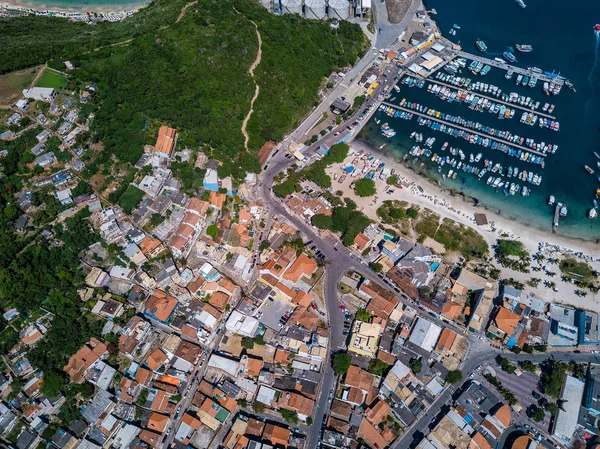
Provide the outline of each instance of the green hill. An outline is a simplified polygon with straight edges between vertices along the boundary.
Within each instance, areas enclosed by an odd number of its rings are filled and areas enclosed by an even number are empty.
[[[114,154],[121,160],[131,162],[138,158],[145,143],[155,143],[154,124],[165,123],[183,132],[180,141],[192,146],[209,145],[215,150],[214,156],[230,163],[224,168],[239,178],[246,169],[259,170],[256,158],[245,157],[241,163],[237,161],[244,152],[241,124],[249,109],[254,85],[247,71],[256,56],[258,44],[252,19],[258,26],[262,37],[262,60],[255,72],[261,90],[248,126],[251,152],[255,153],[265,141],[281,139],[282,135],[293,128],[318,100],[316,93],[324,78],[334,70],[352,64],[365,49],[365,40],[359,26],[343,22],[336,31],[328,23],[304,20],[296,16],[276,17],[252,0],[202,0],[189,8],[180,22],[175,23],[184,2],[158,0],[123,23],[90,25],[73,24],[62,20],[36,17],[0,20],[0,44],[11,56],[2,60],[0,71],[5,72],[55,59],[50,65],[62,68],[62,60],[69,59],[78,68],[73,75],[80,80],[96,82],[102,103],[93,125],[94,137],[103,142],[106,150],[99,163],[108,162],[108,154]],[[92,48],[133,38],[132,42],[88,52]],[[145,130],[146,120],[152,125]]]

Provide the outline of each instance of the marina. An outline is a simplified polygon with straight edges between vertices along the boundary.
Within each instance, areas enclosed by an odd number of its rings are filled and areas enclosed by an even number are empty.
[[[489,135],[474,129],[469,128],[449,121],[404,107],[383,101],[381,105],[394,109],[426,119],[454,128],[464,131],[470,134],[474,134],[482,138],[493,140],[500,144],[534,154],[541,157],[547,157],[546,153],[515,143],[503,139],[499,137]]]
[[[496,60],[497,59],[490,59],[482,56],[476,55],[462,51],[457,51],[457,56],[461,57],[507,71],[509,70],[517,74],[525,76],[530,76],[534,75],[539,80],[550,83],[553,82],[563,84],[564,80],[557,75],[552,75],[547,73],[534,71],[530,69],[526,69]]]
[[[499,98],[492,97],[481,93],[477,93],[479,97],[487,99],[489,101],[496,103],[500,103],[508,107],[513,108],[519,109],[523,111],[530,112],[531,108],[526,107],[519,104],[505,101]],[[451,89],[462,90],[454,86],[438,79],[431,81],[432,84],[437,84],[442,85]],[[556,117],[547,113],[541,112],[536,112],[536,116],[537,115],[550,119],[556,119]]]

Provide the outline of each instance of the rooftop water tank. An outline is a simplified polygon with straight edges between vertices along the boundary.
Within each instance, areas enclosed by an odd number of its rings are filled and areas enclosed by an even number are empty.
[[[329,3],[328,14],[330,18],[345,20],[349,19],[349,15],[350,3],[346,0],[330,0]]]
[[[281,1],[282,7],[282,12],[285,14],[297,14],[302,15],[302,0],[283,0]]]
[[[305,0],[305,5],[304,9],[305,17],[308,19],[315,19],[319,20],[326,17],[326,0]]]

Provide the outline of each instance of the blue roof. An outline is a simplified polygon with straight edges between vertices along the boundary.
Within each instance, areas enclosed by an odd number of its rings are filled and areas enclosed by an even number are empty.
[[[516,340],[512,337],[510,337],[506,345],[509,349],[512,349],[516,344]]]
[[[467,423],[470,423],[472,420],[473,419],[471,415],[469,414],[468,414],[464,417],[464,421]]]

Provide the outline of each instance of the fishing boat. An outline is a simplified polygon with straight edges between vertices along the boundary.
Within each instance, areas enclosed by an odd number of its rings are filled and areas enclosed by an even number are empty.
[[[568,211],[566,204],[562,204],[560,208],[560,215],[561,217],[565,217],[567,215]]]
[[[477,39],[476,41],[476,45],[479,50],[483,52],[487,51],[487,46],[483,40]]]
[[[516,0],[516,3],[522,8],[526,8],[526,5],[524,1],[522,0]]]
[[[553,206],[555,203],[555,199],[554,195],[550,195],[548,202],[548,205]]]
[[[584,167],[587,172],[592,175],[594,174],[594,170],[587,165],[584,166]]]
[[[452,26],[456,29],[461,29],[461,27],[459,25],[455,24]]]
[[[595,33],[600,34],[600,24],[596,24],[594,27],[594,29]]]
[[[596,219],[597,217],[597,213],[596,209],[592,208],[588,213],[588,218],[591,219]]]
[[[593,153],[596,157],[596,158],[600,159],[600,156],[597,152],[593,152]]]
[[[512,63],[517,62],[517,58],[511,52],[507,51],[503,52],[503,57]]]
[[[542,74],[543,72],[543,70],[537,67],[528,67],[529,70],[535,73]]]
[[[527,44],[516,44],[516,49],[520,52],[529,52],[533,51],[533,47],[531,45]]]

